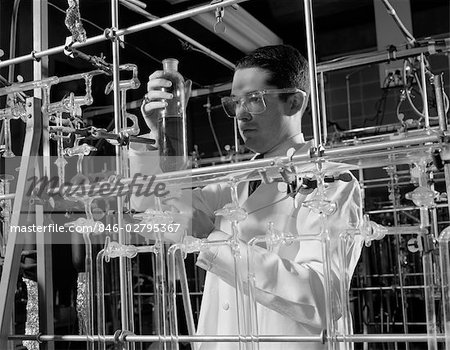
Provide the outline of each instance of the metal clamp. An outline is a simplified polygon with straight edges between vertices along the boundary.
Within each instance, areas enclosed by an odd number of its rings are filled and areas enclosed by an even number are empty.
[[[40,62],[41,60],[41,58],[37,57],[36,58],[36,53],[38,53],[37,51],[33,50],[32,52],[31,50],[31,55],[33,59],[37,62]]]
[[[107,28],[105,29],[103,35],[104,33],[105,38],[112,41],[117,39],[117,28],[113,27],[109,28]]]
[[[121,349],[126,349],[126,336],[131,335],[136,335],[132,332],[127,330],[116,330],[114,334],[114,343],[121,346],[123,348]]]

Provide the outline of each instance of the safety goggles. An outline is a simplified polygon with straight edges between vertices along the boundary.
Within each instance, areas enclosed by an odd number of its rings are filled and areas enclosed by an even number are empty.
[[[221,100],[222,105],[228,117],[235,118],[237,109],[241,104],[249,114],[259,114],[263,113],[266,109],[265,95],[272,94],[301,93],[304,100],[306,97],[306,93],[298,88],[286,88],[282,89],[270,89],[252,92],[248,93],[243,96],[239,97],[223,97]]]

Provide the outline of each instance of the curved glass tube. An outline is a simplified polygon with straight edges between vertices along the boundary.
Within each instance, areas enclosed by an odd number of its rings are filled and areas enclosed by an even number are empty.
[[[327,333],[328,339],[327,346],[329,350],[336,350],[339,348],[339,344],[335,341],[331,341],[337,333],[337,319],[334,312],[342,314],[341,310],[333,308],[332,279],[331,248],[331,244],[327,222],[325,214],[321,214],[322,226],[321,238],[322,256],[324,260],[324,271],[325,299],[326,297],[325,304],[327,327]]]
[[[156,240],[155,245],[157,248],[157,254],[155,254],[155,276],[156,298],[156,306],[158,318],[158,326],[159,334],[164,336],[168,335],[168,319],[166,307],[167,304],[166,299],[167,295],[166,288],[166,263],[165,265],[166,255],[165,246],[162,233],[159,230],[156,234]],[[162,212],[162,207],[160,198],[155,195],[155,205],[158,212]],[[163,349],[166,350],[168,345],[165,341],[163,344]]]
[[[179,350],[178,337],[178,319],[176,301],[176,259],[175,254],[178,248],[178,245],[174,245],[169,248],[167,258],[168,256],[168,305],[169,325],[171,340],[171,350]]]
[[[257,330],[257,312],[256,285],[255,272],[254,247],[259,244],[263,243],[267,246],[268,250],[274,250],[283,245],[289,245],[295,242],[301,242],[314,240],[322,242],[322,253],[324,257],[324,278],[326,298],[326,316],[329,340],[327,345],[329,349],[335,349],[339,348],[339,343],[332,340],[336,334],[337,328],[337,314],[343,314],[343,311],[333,307],[331,293],[331,255],[328,253],[331,248],[329,242],[330,242],[326,229],[319,233],[296,235],[279,231],[274,228],[273,223],[269,222],[267,234],[255,237],[248,243],[247,267],[248,271],[248,282],[249,288],[248,293],[250,301],[250,305],[252,326],[252,336]],[[344,286],[348,287],[348,283],[345,283],[346,279],[344,285],[340,286],[340,292],[348,293],[348,288],[343,288]],[[341,296],[341,297],[342,303],[349,299]],[[342,260],[345,261],[345,254]]]
[[[4,131],[3,138],[4,146],[4,151],[2,157],[6,158],[10,158],[15,156],[12,150],[11,138],[11,134],[10,119],[20,119],[25,120],[27,114],[25,104],[24,102],[19,100],[16,95],[12,95],[7,97],[7,103],[8,107],[0,110],[0,120],[4,120],[3,131]],[[0,141],[2,138],[0,134]]]
[[[10,120],[11,119],[5,119],[4,122],[4,138],[5,148],[2,157],[6,158],[10,158],[15,157],[15,155],[12,150],[11,139]]]
[[[97,276],[97,293],[98,297],[97,302],[97,311],[98,323],[97,327],[101,344],[104,350],[106,346],[105,337],[105,325],[104,288],[104,272],[103,261],[108,263],[111,258],[126,258],[131,259],[142,253],[152,253],[157,254],[158,250],[157,246],[141,246],[127,245],[112,241],[111,242],[109,237],[106,237],[104,249],[98,253],[96,262]],[[128,334],[133,334],[130,330]]]
[[[59,131],[58,131],[56,135],[57,141],[57,159],[55,162],[56,166],[57,164],[59,186],[63,185],[65,181],[65,167],[67,163],[67,162],[64,157],[63,132]],[[57,126],[62,126],[62,112],[58,112],[56,115]]]
[[[347,265],[346,256],[347,247],[354,243],[354,238],[352,234],[348,232],[345,232],[340,235],[340,240],[338,248],[339,249],[340,267],[339,265],[340,279],[340,290],[342,305],[342,311],[343,327],[344,327],[342,331],[344,336],[349,335],[350,335],[352,327],[351,324],[349,292],[351,280],[351,276],[349,276],[348,271]],[[347,350],[351,350],[351,344],[346,341],[344,337],[343,348]]]
[[[100,342],[101,349],[106,350],[106,344],[105,340],[106,330],[105,310],[104,293],[104,269],[103,265],[104,255],[105,249],[103,249],[97,254],[96,261],[96,278],[97,300],[97,330]],[[105,246],[109,245],[109,237],[106,237]]]
[[[177,291],[176,287],[177,275],[177,270],[180,282],[184,308],[188,333],[190,335],[195,335],[195,325],[189,293],[189,289],[183,257],[185,257],[187,252],[199,251],[200,249],[201,243],[191,241],[189,242],[184,240],[183,243],[172,245],[168,250],[168,309],[170,325],[170,332],[172,340],[172,349],[179,349],[178,338],[178,317],[176,299],[176,295]],[[193,350],[195,347],[195,343],[191,343]]]
[[[221,209],[215,212],[215,216],[222,216],[231,222],[232,236],[230,240],[230,245],[233,254],[234,270],[235,293],[236,298],[237,322],[238,334],[241,336],[251,334],[251,327],[250,314],[248,311],[248,297],[246,301],[245,293],[246,294],[243,282],[245,279],[245,272],[246,261],[243,260],[240,250],[239,239],[239,222],[245,220],[247,217],[247,213],[239,204],[237,192],[237,181],[232,178],[229,182],[232,202],[226,205]],[[241,350],[245,349],[250,350],[254,347],[253,341],[251,342],[239,342],[239,349]]]
[[[85,294],[87,298],[89,307],[87,315],[87,326],[86,333],[88,337],[89,343],[89,348],[93,350],[95,349],[94,339],[91,337],[95,334],[94,327],[94,303],[93,282],[93,278],[92,251],[92,243],[88,233],[83,233],[83,238],[85,243],[86,251],[85,261],[86,279],[86,292]]]
[[[173,340],[172,344],[176,349],[178,346],[178,323],[176,297],[176,289],[177,267],[180,280],[185,314],[189,335],[195,335],[195,327],[186,276],[182,273],[185,272],[184,259],[188,253],[200,252],[213,246],[233,246],[233,243],[231,239],[226,240],[210,241],[189,236],[186,236],[181,243],[178,243],[171,246],[168,251],[168,272],[168,283],[169,287],[168,290],[169,298],[168,298],[170,325],[170,333]],[[196,343],[192,341],[191,346],[196,349]],[[253,347],[251,348],[257,350],[259,348]]]

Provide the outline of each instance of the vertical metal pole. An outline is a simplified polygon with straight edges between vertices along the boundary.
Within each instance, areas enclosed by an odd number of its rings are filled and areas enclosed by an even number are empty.
[[[444,229],[439,238],[439,253],[440,263],[442,303],[445,340],[445,349],[450,350],[450,279],[449,267],[450,265],[448,241],[449,235],[446,228]],[[450,193],[450,165],[447,160],[444,165],[445,183],[447,193]],[[450,213],[450,201],[448,201],[447,208],[448,213]],[[444,156],[447,151],[444,147],[444,149],[442,153]],[[439,122],[441,126],[441,118],[439,115]],[[446,117],[444,113],[445,123],[446,128]],[[435,90],[437,87],[435,84]]]
[[[403,280],[402,265],[400,258],[397,259],[398,281],[400,289],[400,295],[402,307],[402,314],[403,330],[405,334],[409,333],[408,325],[407,312],[406,308],[407,306]],[[390,175],[390,181],[392,201],[394,211],[393,213],[394,223],[394,227],[399,227],[399,212],[394,209],[398,209],[399,207],[398,199],[395,194],[395,190],[399,185],[398,183],[397,166],[393,166],[392,171]],[[396,254],[398,258],[400,255],[400,238],[397,234],[394,239],[395,239],[395,244]],[[409,350],[409,343],[405,342],[405,349]],[[395,348],[398,349],[398,344],[395,342]]]
[[[447,161],[445,161],[444,170],[445,182],[446,188],[446,192],[449,193],[450,193],[450,163]],[[447,209],[450,216],[450,201],[448,201],[447,205]],[[442,154],[445,156],[448,151],[444,148]]]
[[[10,34],[9,58],[12,59],[15,57],[16,51],[17,27],[17,23],[19,4],[20,6],[20,0],[15,0],[13,5],[13,9],[11,21]],[[8,80],[11,84],[14,80],[14,77],[15,65],[11,65],[9,67],[8,76]]]
[[[429,128],[430,127],[429,118],[428,97],[426,84],[427,86],[427,81],[426,77],[427,73],[425,65],[425,57],[423,53],[420,56],[421,79],[422,91],[423,108],[423,112],[425,119],[425,128]]]
[[[443,230],[438,239],[439,245],[440,271],[441,281],[442,309],[443,313],[442,318],[442,322],[445,334],[445,350],[450,350],[450,273],[449,269],[450,265],[450,254],[449,250],[450,232],[448,227]]]
[[[37,266],[37,273],[39,304],[39,331],[45,334],[54,334],[54,323],[53,286],[51,240],[51,234],[44,232],[36,232]],[[43,98],[43,93],[41,89],[35,89],[34,93],[36,105],[34,109],[34,117],[42,120],[41,138],[42,156],[35,159],[37,162],[35,172],[37,176],[46,176],[50,179],[50,157],[48,116],[46,112],[41,113],[41,109]],[[33,0],[33,49],[38,52],[48,49],[48,0]],[[40,80],[48,77],[48,57],[43,57],[41,60],[33,62],[33,75],[34,80]],[[42,227],[46,224],[44,221],[44,206],[40,204],[36,206],[36,222],[37,227]],[[40,344],[40,349],[54,349],[54,342],[47,342]]]
[[[433,84],[434,84],[436,100],[437,110],[439,120],[439,124],[440,130],[445,131],[447,131],[447,118],[445,110],[444,102],[443,85],[443,79],[442,74],[438,75],[434,75],[432,79],[433,79]]]
[[[352,128],[352,120],[351,107],[350,88],[350,78],[351,74],[347,74],[345,78],[346,82],[347,101],[348,122],[348,129],[351,130]]]
[[[429,207],[420,207],[420,227],[430,231],[426,234],[422,236],[424,244],[422,255],[422,261],[424,280],[424,285],[425,307],[426,313],[427,333],[428,337],[427,342],[429,350],[433,350],[438,349],[437,338],[436,339],[437,333],[436,312],[434,296],[434,282],[433,259],[433,249],[430,245],[430,237],[432,229],[429,217]],[[418,166],[420,171],[419,180],[419,186],[427,188],[428,184],[428,179],[426,171],[426,166],[420,159]],[[423,86],[423,91],[426,89]]]
[[[235,149],[236,159],[237,161],[237,156],[239,153],[239,136],[238,123],[237,118],[234,118],[234,124],[233,122],[234,128],[234,137]]]
[[[121,322],[122,330],[131,330],[131,326],[133,322],[131,318],[133,308],[129,306],[132,301],[132,296],[128,284],[129,262],[126,257],[119,257],[119,276],[120,290],[121,312]],[[120,79],[120,72],[119,67],[120,63],[119,48],[119,39],[114,32],[111,33],[113,62],[113,85],[114,107],[114,115],[115,129],[118,133],[122,128],[122,123],[120,101],[120,89],[119,85]],[[117,196],[117,222],[119,229],[118,238],[119,244],[127,244],[126,232],[122,231],[123,225],[123,214],[122,212],[124,205],[123,197]],[[112,31],[119,29],[118,16],[118,10],[119,0],[111,0],[111,13]],[[122,145],[116,145],[116,173],[121,176],[123,167],[122,160]],[[126,343],[126,349],[135,348],[130,343]]]
[[[314,147],[319,148],[322,144],[320,129],[320,123],[318,93],[316,70],[315,41],[314,40],[313,16],[312,9],[312,0],[304,0],[305,23],[306,27],[307,45],[308,56],[309,66],[309,72],[311,96],[312,123],[313,129],[314,143]]]
[[[321,106],[322,124],[321,122],[323,133],[323,142],[326,143],[327,141],[328,136],[327,129],[327,124],[326,103],[325,95],[324,76],[324,72],[320,72],[319,76],[320,78],[320,90],[321,102]]]
[[[363,216],[363,209],[365,205],[366,192],[364,183],[365,179],[364,174],[364,170],[360,168],[358,172],[358,180],[361,187],[361,219]],[[360,306],[366,304],[366,298],[370,300],[372,294],[370,291],[367,295],[358,290],[358,297],[357,301],[359,308],[359,313],[361,316],[361,318],[364,318],[363,313],[363,308]],[[366,276],[368,275],[368,268],[369,264],[365,264],[368,255],[363,252],[361,262],[364,267],[364,271],[359,273],[358,283],[358,287],[364,286],[365,281],[361,281],[361,275]],[[362,330],[363,334],[368,334],[367,327],[367,322],[362,322],[363,327]],[[368,343],[363,343],[363,350],[368,350]]]

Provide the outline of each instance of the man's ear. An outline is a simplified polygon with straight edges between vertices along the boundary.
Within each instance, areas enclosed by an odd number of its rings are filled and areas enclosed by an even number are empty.
[[[302,94],[298,93],[296,93],[289,96],[286,102],[286,106],[288,110],[288,115],[293,115],[304,109],[304,103],[306,103],[305,98]]]

